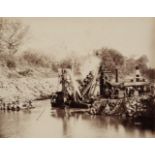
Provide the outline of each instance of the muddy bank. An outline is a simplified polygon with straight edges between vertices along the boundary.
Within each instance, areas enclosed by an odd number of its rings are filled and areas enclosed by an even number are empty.
[[[12,79],[6,78],[0,78],[0,99],[2,103],[11,103],[15,101],[24,102],[28,101],[29,100],[35,100],[39,99],[48,98],[51,94],[52,92],[56,90],[57,84],[57,79],[55,78],[37,78],[28,77],[24,78],[10,78]]]

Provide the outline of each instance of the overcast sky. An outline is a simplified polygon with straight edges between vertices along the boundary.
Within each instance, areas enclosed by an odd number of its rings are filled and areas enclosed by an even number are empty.
[[[145,54],[149,57],[150,61],[150,65],[155,67],[155,64],[153,64],[153,56],[155,57],[154,51],[155,49],[154,43],[155,25],[155,18],[20,18],[25,24],[30,26],[29,34],[29,38],[26,43],[25,48],[35,48],[40,50],[46,53],[58,55],[62,55],[62,57],[71,53],[75,54],[85,54],[99,48],[105,47],[114,48],[122,53],[127,56],[139,56]]]

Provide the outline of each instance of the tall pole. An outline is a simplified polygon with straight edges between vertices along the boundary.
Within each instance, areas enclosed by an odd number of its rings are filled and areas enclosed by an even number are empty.
[[[118,82],[118,69],[115,69],[115,71],[116,77],[114,78],[116,78],[115,81],[116,82]]]
[[[63,97],[65,97],[66,93],[66,88],[65,83],[66,83],[65,79],[66,81],[65,76],[65,71],[62,67],[62,78],[61,76],[62,80],[61,78],[62,86]]]
[[[103,66],[101,65],[99,70],[100,78],[100,95],[102,96],[103,95],[104,87],[104,75]]]

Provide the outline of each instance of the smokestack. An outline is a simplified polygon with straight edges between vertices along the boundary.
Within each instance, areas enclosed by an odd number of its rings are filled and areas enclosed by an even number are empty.
[[[136,66],[135,70],[136,68],[136,77],[139,77],[140,75],[140,71],[138,66]]]
[[[115,69],[116,77],[115,78],[115,82],[119,82],[118,79],[118,69]]]
[[[135,70],[136,68],[136,82],[139,82],[140,78],[140,71],[138,66],[136,66]]]

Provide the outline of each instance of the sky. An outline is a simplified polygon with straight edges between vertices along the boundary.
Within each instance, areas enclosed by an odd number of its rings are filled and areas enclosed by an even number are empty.
[[[107,17],[99,18],[57,18],[51,17],[53,18],[19,18],[24,24],[29,26],[29,33],[24,47],[29,48],[36,49],[50,55],[54,55],[62,58],[69,54],[78,55],[84,55],[89,53],[96,49],[99,49],[103,47],[113,48],[119,51],[126,56],[138,57],[142,55],[147,55],[150,61],[148,65],[155,67],[155,63],[153,61],[153,57],[155,57],[154,53],[155,49],[155,18],[105,18]]]

